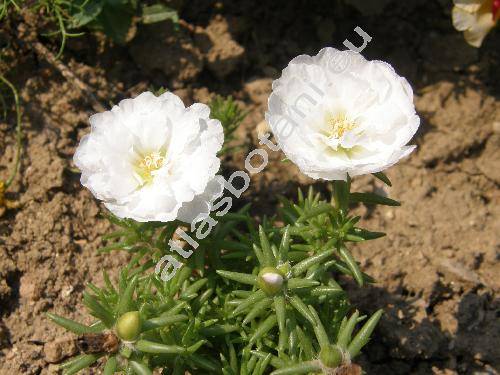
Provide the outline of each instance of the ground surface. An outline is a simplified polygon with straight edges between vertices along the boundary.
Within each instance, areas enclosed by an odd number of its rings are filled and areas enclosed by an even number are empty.
[[[262,121],[271,82],[291,58],[302,53],[316,53],[323,45],[341,46],[345,37],[358,44],[353,28],[359,25],[373,37],[364,53],[366,57],[390,61],[413,85],[422,125],[414,141],[420,147],[410,158],[387,171],[395,186],[385,192],[404,203],[401,208],[358,208],[366,228],[388,232],[388,237],[358,247],[355,251],[365,271],[377,279],[375,286],[361,290],[348,284],[354,303],[367,313],[381,307],[386,310],[368,354],[359,358],[367,374],[495,374],[500,367],[500,265],[500,192],[500,32],[491,35],[480,51],[467,46],[451,26],[448,1],[422,1],[389,2],[380,14],[363,15],[351,6],[333,6],[331,2],[279,1],[257,6],[252,2],[216,5],[206,1],[193,1],[180,14],[192,27],[175,34],[167,23],[139,29],[134,39],[125,47],[112,45],[91,35],[70,41],[64,60],[81,79],[90,85],[105,105],[153,87],[166,86],[182,96],[185,102],[208,101],[212,93],[233,94],[250,113],[238,135],[249,147],[256,142],[256,126]],[[101,215],[102,209],[82,186],[70,160],[78,140],[88,130],[87,117],[93,112],[87,101],[49,65],[30,52],[21,53],[14,77],[21,92],[26,140],[21,172],[16,180],[11,198],[18,198],[23,206],[0,217],[0,374],[56,374],[55,365],[48,363],[43,344],[60,338],[64,332],[48,322],[42,313],[49,311],[82,320],[85,315],[79,298],[86,282],[101,283],[101,269],[116,270],[126,255],[100,256],[95,251],[102,243],[99,236],[111,229]],[[279,162],[283,155],[274,154],[266,171],[254,177],[248,200],[253,200],[255,213],[268,212],[276,202],[276,193],[293,195],[297,186],[310,183],[292,165]],[[0,124],[0,178],[5,178],[14,155],[12,120]],[[384,187],[367,176],[353,181],[357,191],[379,190]],[[234,168],[242,168],[243,153],[227,158]]]

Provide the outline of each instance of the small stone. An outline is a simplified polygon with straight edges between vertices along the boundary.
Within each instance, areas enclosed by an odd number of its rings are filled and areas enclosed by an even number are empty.
[[[61,292],[61,294],[63,298],[67,298],[72,292],[74,290],[73,286],[69,285],[69,286],[64,287]]]
[[[40,283],[38,283],[32,278],[30,274],[26,274],[21,277],[20,282],[19,293],[21,297],[31,301],[37,301],[40,299],[42,291],[42,287]]]
[[[45,359],[48,363],[57,363],[61,362],[65,358],[71,356],[77,353],[77,348],[73,339],[68,336],[51,342],[45,343],[43,348]]]
[[[492,127],[493,131],[496,133],[500,133],[500,121],[494,121]]]
[[[44,353],[46,361],[50,363],[56,363],[62,360],[63,357],[62,352],[62,347],[53,341],[52,343],[46,343],[44,346]]]
[[[385,218],[389,220],[393,220],[395,216],[393,211],[391,210],[387,210],[385,213]]]

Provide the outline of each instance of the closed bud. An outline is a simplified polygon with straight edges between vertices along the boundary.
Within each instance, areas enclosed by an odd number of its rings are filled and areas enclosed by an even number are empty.
[[[337,346],[329,345],[322,348],[319,355],[319,358],[323,365],[329,368],[333,368],[337,367],[341,364],[342,360],[342,352]]]
[[[277,293],[282,290],[283,283],[284,281],[284,277],[282,273],[273,267],[264,267],[260,272],[258,276],[257,282],[259,287],[268,295],[273,295]]]
[[[140,315],[138,311],[131,311],[122,315],[117,321],[115,329],[117,335],[122,341],[130,343],[135,342],[138,338],[141,331],[141,324]]]
[[[291,269],[290,263],[288,262],[282,264],[278,266],[277,265],[277,270],[283,275],[287,275],[290,273]]]

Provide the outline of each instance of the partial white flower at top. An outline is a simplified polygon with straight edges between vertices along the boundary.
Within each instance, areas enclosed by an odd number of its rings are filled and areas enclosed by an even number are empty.
[[[475,47],[480,47],[485,37],[489,32],[497,23],[500,18],[500,0],[454,0],[454,6],[452,12],[452,19],[454,27],[459,31],[463,31],[465,40],[471,45]]]
[[[333,48],[324,48],[315,56],[302,55],[294,58],[284,70],[281,77],[274,82],[266,118],[280,146],[288,158],[297,165],[303,173],[315,179],[336,180],[346,180],[347,175],[352,176],[378,172],[384,170],[412,152],[415,146],[406,146],[418,128],[420,120],[415,112],[412,89],[405,79],[397,75],[389,64],[379,61],[368,61],[359,54],[351,51],[340,51]]]
[[[216,175],[221,163],[216,153],[222,148],[223,138],[223,130],[220,121],[209,118],[210,110],[208,106],[197,103],[186,108],[180,98],[170,92],[157,97],[148,91],[133,99],[123,100],[109,111],[90,116],[91,132],[83,137],[74,156],[75,165],[82,171],[81,181],[112,213],[121,218],[131,218],[141,222],[152,221],[171,221],[177,219],[187,222],[206,217],[210,211],[212,202],[223,194],[223,179]]]

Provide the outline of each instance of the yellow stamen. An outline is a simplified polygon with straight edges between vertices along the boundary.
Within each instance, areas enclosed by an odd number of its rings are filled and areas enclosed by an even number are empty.
[[[349,120],[346,116],[342,114],[334,117],[334,116],[327,118],[328,127],[328,131],[327,129],[328,136],[338,139],[342,137],[346,131],[350,131],[356,127],[356,122]]]
[[[161,153],[155,152],[152,153],[144,157],[144,159],[140,162],[139,167],[151,172],[158,169],[162,167],[164,159],[165,158],[159,154]]]
[[[143,185],[144,184],[151,183],[153,179],[154,172],[162,167],[165,159],[160,153],[155,151],[145,156],[136,166],[135,170]]]

